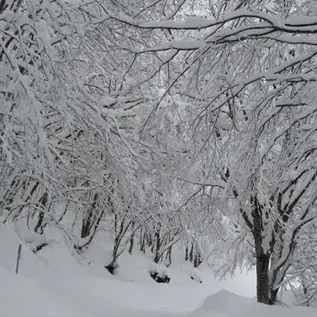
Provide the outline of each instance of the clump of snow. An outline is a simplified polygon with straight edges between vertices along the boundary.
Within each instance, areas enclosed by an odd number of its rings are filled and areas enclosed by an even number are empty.
[[[193,268],[190,272],[190,278],[196,282],[201,283],[203,283],[202,276],[201,278],[201,273],[198,268]]]
[[[154,280],[159,283],[169,283],[171,279],[169,276],[167,268],[163,265],[157,264],[153,262],[151,263],[150,263],[148,267],[148,271],[150,275],[153,279]]]

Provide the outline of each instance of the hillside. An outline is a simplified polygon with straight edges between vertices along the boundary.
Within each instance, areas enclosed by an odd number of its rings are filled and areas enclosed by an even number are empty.
[[[144,316],[163,317],[184,316],[197,317],[212,316],[245,317],[246,310],[254,311],[258,306],[250,297],[254,297],[254,279],[252,275],[238,275],[231,280],[219,281],[214,277],[210,268],[204,265],[197,273],[204,283],[193,282],[189,277],[192,272],[191,265],[181,260],[180,253],[168,270],[171,280],[170,284],[157,284],[149,277],[147,270],[152,258],[139,253],[133,255],[125,254],[120,258],[120,267],[117,275],[113,276],[100,265],[101,257],[97,257],[98,251],[97,243],[90,256],[90,265],[84,264],[86,260],[73,257],[63,244],[53,244],[35,256],[10,227],[0,227],[0,250],[1,254],[0,267],[0,276],[2,283],[0,289],[0,316],[21,317],[82,317],[93,316],[140,317]],[[18,276],[14,273],[17,249],[19,243],[23,244]],[[263,313],[260,317],[272,316],[270,308],[260,306]],[[312,310],[300,309],[301,316],[312,317]],[[299,309],[285,309],[289,315],[291,310],[298,314]],[[283,309],[277,310],[279,317]],[[241,297],[232,293],[243,295],[248,297]],[[96,258],[92,262],[93,254]]]

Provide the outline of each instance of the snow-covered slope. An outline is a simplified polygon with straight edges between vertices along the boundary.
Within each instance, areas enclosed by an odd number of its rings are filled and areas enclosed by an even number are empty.
[[[220,291],[224,288],[235,293],[254,297],[254,282],[253,277],[241,275],[232,280],[224,281],[218,281],[211,272],[210,268],[204,266],[194,272],[189,264],[182,261],[180,256],[168,271],[172,280],[170,284],[157,284],[149,276],[147,271],[151,258],[137,252],[132,256],[125,254],[120,259],[120,268],[117,276],[110,275],[103,267],[102,256],[98,259],[98,249],[90,257],[95,259],[88,265],[82,265],[77,257],[72,257],[65,245],[56,243],[42,250],[39,255],[34,255],[10,227],[0,227],[0,316],[21,317],[106,317],[178,317],[182,316],[199,317],[253,317],[255,309],[259,317],[288,316],[312,317],[316,312],[308,309],[293,309],[273,308],[256,304],[253,299],[236,295],[227,291]],[[23,246],[19,274],[15,274],[15,268],[17,249],[20,242]],[[194,273],[203,280],[202,284],[189,278]]]
[[[48,292],[46,292],[44,288],[40,287],[30,279],[27,279],[19,275],[16,275],[12,272],[0,266],[0,278],[1,282],[0,291],[0,316],[21,317],[38,317],[42,316],[49,317],[63,316],[68,317],[82,317],[79,310],[77,310],[75,305],[72,307],[59,301]]]
[[[6,226],[0,226],[0,267],[4,268],[15,273],[18,245],[22,243],[22,255],[20,260],[19,273],[21,276],[28,277],[33,277],[48,273],[48,269],[42,261],[42,260],[35,255],[16,234],[10,227]]]
[[[258,317],[316,317],[316,310],[314,309],[304,307],[284,308],[277,306],[271,306],[259,304],[253,299],[252,299],[234,294],[225,290],[223,290],[206,298],[202,306],[188,314],[187,317],[254,317],[255,315]]]

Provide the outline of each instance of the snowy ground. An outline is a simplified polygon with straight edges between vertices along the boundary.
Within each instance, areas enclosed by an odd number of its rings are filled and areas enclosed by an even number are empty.
[[[256,304],[254,300],[249,297],[254,297],[254,276],[241,275],[230,281],[219,281],[214,278],[209,268],[203,266],[199,274],[203,280],[203,284],[197,283],[189,278],[191,268],[185,263],[176,263],[174,267],[168,270],[172,279],[170,284],[157,284],[147,275],[147,270],[150,260],[140,253],[133,256],[124,255],[118,276],[113,278],[97,261],[89,266],[82,266],[76,262],[75,258],[70,256],[68,250],[58,245],[47,249],[39,257],[35,255],[24,245],[22,251],[19,275],[14,274],[17,249],[18,245],[21,241],[13,231],[7,228],[0,228],[0,278],[1,282],[0,291],[0,316],[19,317],[106,317],[175,317],[179,316],[198,317],[253,317],[255,308],[259,317],[272,317],[272,308]],[[283,311],[287,317],[297,316],[310,317],[317,314],[315,310],[303,309],[291,309],[273,308],[277,316],[283,316]],[[234,294],[245,295],[240,297]],[[221,290],[225,289],[231,292]]]

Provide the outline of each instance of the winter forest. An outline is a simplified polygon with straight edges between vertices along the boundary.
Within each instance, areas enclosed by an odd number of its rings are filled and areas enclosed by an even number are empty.
[[[85,258],[99,235],[106,234],[111,237],[111,254],[103,268],[115,276],[120,269],[120,257],[124,254],[139,252],[151,257],[154,265],[172,265],[174,249],[181,250],[183,259],[196,268],[207,261],[219,278],[230,276],[240,270],[256,270],[256,301],[270,305],[277,305],[278,293],[283,289],[295,289],[298,306],[314,306],[317,298],[317,0],[0,0],[0,223],[14,227],[16,232],[27,232],[24,242],[37,255],[56,242],[56,237],[60,236],[72,256]],[[167,282],[169,277],[151,271],[153,280]]]

